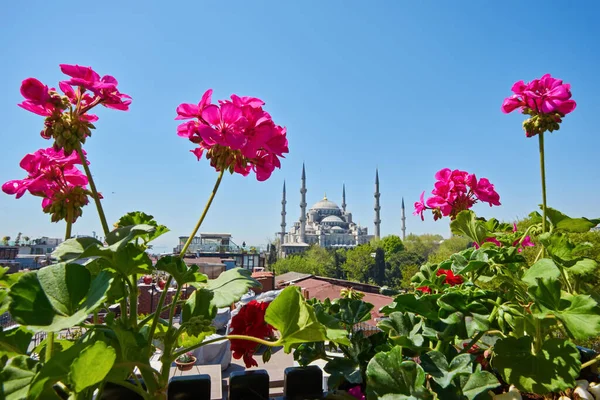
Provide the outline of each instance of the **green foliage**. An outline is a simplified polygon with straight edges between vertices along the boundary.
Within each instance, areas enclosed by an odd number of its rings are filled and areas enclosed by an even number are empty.
[[[393,235],[389,235],[381,238],[381,246],[385,253],[385,258],[388,262],[388,258],[397,253],[404,251],[404,245],[402,241],[399,236]]]
[[[384,399],[388,398],[403,399],[433,399],[433,396],[425,386],[426,375],[422,367],[417,364],[413,361],[403,361],[401,346],[396,346],[388,352],[381,352],[375,355],[369,363],[366,372],[368,381],[367,394],[367,399]]]
[[[418,235],[411,234],[406,236],[404,243],[405,249],[406,251],[418,254],[426,261],[432,253],[433,254],[438,248],[443,240],[443,237],[440,235],[435,234],[435,235],[430,234]]]
[[[520,338],[509,337],[498,341],[494,347],[494,356],[491,363],[501,374],[505,381],[523,391],[543,394],[554,391],[566,390],[575,386],[575,380],[579,374],[580,363],[579,358],[579,353],[575,345],[564,339],[550,339],[544,342],[537,353],[532,353],[532,337],[525,336]]]
[[[285,352],[290,353],[292,345],[298,343],[320,341],[326,340],[326,331],[317,318],[314,309],[308,305],[306,303],[300,292],[300,288],[294,286],[290,286],[283,290],[269,306],[265,314],[265,321],[279,331],[280,337],[277,342],[284,347]]]
[[[36,374],[39,366],[36,361],[26,356],[16,356],[18,357],[11,358],[0,372],[0,394],[4,400],[20,400],[26,398],[32,379]]]
[[[7,330],[0,327],[0,356],[5,355],[12,357],[18,355],[25,355],[31,342],[33,335],[34,334],[23,327],[16,327]]]
[[[10,296],[10,313],[16,321],[34,331],[57,331],[71,327],[84,321],[106,298],[112,279],[109,273],[103,272],[92,279],[85,267],[78,264],[70,264],[60,263],[43,269],[36,273],[29,273],[22,275],[18,282],[11,287]]]
[[[260,283],[251,277],[251,271],[241,268],[234,268],[220,274],[215,280],[209,280],[205,287],[207,290],[211,291],[213,295],[212,299],[212,303],[215,307],[220,308],[229,306],[241,298],[243,294],[247,293],[250,288],[256,287],[260,287]]]
[[[454,235],[447,239],[442,242],[434,253],[430,254],[428,261],[432,263],[439,263],[446,260],[450,258],[453,254],[458,253],[468,248],[472,241],[466,237]]]
[[[342,267],[348,280],[360,282],[368,282],[369,278],[373,276],[375,265],[375,259],[372,255],[375,251],[370,244],[363,244],[347,251],[346,256],[346,260]]]
[[[116,359],[116,354],[115,349],[107,345],[103,341],[98,341],[83,350],[77,358],[73,362],[70,367],[69,379],[73,384],[76,393],[78,393],[89,387],[101,382],[110,371]]]

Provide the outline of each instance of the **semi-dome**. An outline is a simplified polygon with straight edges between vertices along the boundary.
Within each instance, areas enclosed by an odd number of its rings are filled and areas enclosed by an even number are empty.
[[[339,223],[343,223],[344,222],[340,217],[333,215],[332,215],[324,218],[321,222]]]
[[[339,210],[339,209],[338,205],[333,202],[329,201],[326,196],[323,199],[316,203],[311,207],[311,210],[318,210],[322,209],[331,210]]]

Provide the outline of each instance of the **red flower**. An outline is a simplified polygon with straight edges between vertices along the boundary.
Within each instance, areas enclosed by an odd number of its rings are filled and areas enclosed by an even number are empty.
[[[453,286],[461,284],[464,282],[462,277],[459,275],[454,275],[453,271],[449,270],[439,269],[436,274],[437,276],[444,275],[446,276],[445,283],[450,285]]]
[[[241,308],[238,313],[231,319],[231,335],[243,335],[256,337],[262,339],[272,336],[274,328],[265,322],[265,315],[268,303],[253,300]],[[257,347],[257,343],[247,340],[231,339],[231,347],[234,359],[239,359],[243,357],[244,362],[247,368],[254,366],[258,366],[257,362],[252,357]]]
[[[431,290],[430,288],[426,286],[424,286],[416,288],[416,290],[421,291],[423,293],[431,294]]]

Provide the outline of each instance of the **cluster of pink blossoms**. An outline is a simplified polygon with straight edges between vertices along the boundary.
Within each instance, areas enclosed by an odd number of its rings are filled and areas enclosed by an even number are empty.
[[[88,195],[92,194],[87,190],[88,178],[75,166],[82,163],[79,157],[76,153],[66,156],[62,150],[56,150],[52,148],[41,149],[32,154],[27,154],[19,164],[29,174],[25,179],[8,181],[2,185],[2,190],[9,195],[16,195],[17,200],[27,191],[33,195],[42,197],[42,207],[45,212],[51,214],[53,223],[67,218],[70,212],[72,218],[71,222],[75,222],[78,217],[82,215],[82,207],[88,203]]]
[[[576,107],[576,102],[571,97],[570,84],[566,84],[561,80],[554,78],[549,74],[545,74],[542,78],[534,80],[526,84],[522,81],[516,82],[512,88],[513,95],[505,99],[502,105],[502,111],[507,114],[519,108],[523,114],[532,116],[523,123],[528,138],[544,132],[558,130],[563,117],[567,114],[573,111]]]
[[[118,91],[116,78],[108,75],[101,77],[90,67],[85,67],[74,65],[61,64],[60,67],[62,72],[71,77],[71,79],[59,82],[59,86],[64,95],[59,94],[55,88],[50,88],[35,78],[28,78],[23,81],[21,87],[21,93],[25,99],[19,106],[35,114],[46,117],[45,127],[40,134],[45,139],[55,138],[54,147],[57,150],[63,149],[67,156],[91,135],[92,123],[98,120],[98,116],[87,113],[94,107],[100,104],[108,108],[127,111],[129,107],[131,97]]]
[[[424,220],[424,212],[429,209],[433,211],[434,221],[447,215],[453,220],[459,212],[465,210],[470,209],[477,201],[486,202],[491,206],[500,206],[500,198],[493,185],[485,178],[477,179],[475,175],[459,170],[451,170],[446,168],[437,172],[435,175],[436,182],[432,191],[433,196],[428,198],[425,202],[424,198],[425,192],[421,193],[420,200],[414,204],[415,210],[413,215],[420,215],[422,220]]]
[[[232,95],[230,100],[219,100],[217,105],[211,103],[212,89],[208,89],[198,104],[183,103],[177,107],[177,115],[176,120],[192,120],[180,124],[177,129],[178,136],[187,138],[199,147],[191,151],[200,159],[204,153],[211,165],[218,171],[227,170],[247,176],[252,169],[256,174],[257,180],[263,181],[269,178],[275,168],[280,168],[281,164],[279,158],[289,151],[285,128],[275,124],[270,116],[262,107],[265,103],[257,98]]]

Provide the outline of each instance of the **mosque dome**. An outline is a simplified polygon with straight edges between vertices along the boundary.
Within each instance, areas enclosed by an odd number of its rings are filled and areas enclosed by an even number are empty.
[[[322,224],[330,226],[337,226],[345,224],[345,221],[339,217],[334,215],[330,215],[322,219],[321,222]]]
[[[326,196],[323,199],[316,203],[311,207],[311,210],[340,210],[340,209],[337,204],[328,200]]]

